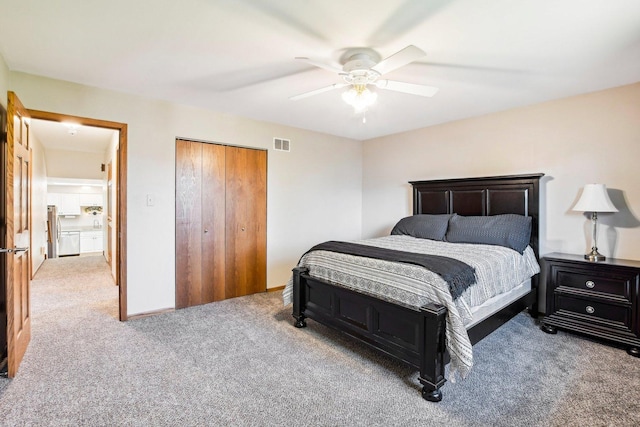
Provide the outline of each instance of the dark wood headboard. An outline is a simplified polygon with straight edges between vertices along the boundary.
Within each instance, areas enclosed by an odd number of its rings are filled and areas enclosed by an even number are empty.
[[[532,217],[531,246],[538,258],[539,254],[539,182],[544,173],[533,174],[457,179],[449,179],[409,182],[413,187],[413,214],[442,214],[455,213],[465,216],[482,216],[512,213]]]

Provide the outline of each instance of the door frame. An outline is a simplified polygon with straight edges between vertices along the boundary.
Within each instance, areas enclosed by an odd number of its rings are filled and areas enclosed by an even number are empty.
[[[119,317],[120,321],[128,320],[127,311],[127,256],[126,252],[127,246],[127,152],[127,123],[122,123],[58,113],[27,109],[32,118],[57,122],[73,122],[81,125],[111,129],[119,131],[119,144],[116,167],[117,186],[116,203],[118,209],[116,223],[116,251],[117,255],[116,270],[117,283],[119,287]]]

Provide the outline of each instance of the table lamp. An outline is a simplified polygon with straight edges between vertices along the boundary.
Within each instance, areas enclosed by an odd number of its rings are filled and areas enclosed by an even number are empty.
[[[591,252],[584,255],[585,259],[594,262],[603,261],[607,258],[598,252],[597,247],[597,212],[618,212],[618,210],[611,201],[608,195],[605,184],[586,184],[580,198],[572,210],[574,211],[591,212],[592,228],[592,247]]]

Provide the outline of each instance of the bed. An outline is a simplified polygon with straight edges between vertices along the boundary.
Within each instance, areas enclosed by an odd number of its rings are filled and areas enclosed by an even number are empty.
[[[344,283],[332,276],[315,277],[303,263],[293,269],[292,279],[285,289],[285,294],[289,293],[293,306],[294,325],[299,328],[306,327],[306,319],[310,319],[338,330],[353,338],[419,370],[419,380],[422,385],[422,398],[436,402],[442,399],[441,387],[445,384],[445,366],[451,360],[462,366],[471,367],[465,359],[467,351],[464,344],[468,340],[469,348],[526,308],[533,316],[537,315],[537,300],[538,278],[537,274],[507,292],[492,296],[469,316],[459,316],[458,310],[464,303],[461,298],[455,300],[441,292],[443,299],[425,302],[417,307],[398,299],[382,297],[363,289],[356,289],[345,278]],[[478,178],[437,180],[410,182],[413,189],[413,215],[431,217],[448,216],[462,219],[483,217],[490,221],[495,218],[515,216],[528,219],[530,226],[527,248],[522,250],[522,256],[532,257],[535,265],[539,255],[538,242],[539,207],[539,182],[543,174],[529,174]],[[396,245],[412,239],[405,236],[391,236],[374,243],[363,241],[359,244],[381,246],[395,249]],[[493,246],[447,243],[443,246],[476,246],[476,262],[481,263]],[[463,343],[458,347],[453,337],[464,334]],[[415,271],[425,268],[405,265],[403,272],[409,268]],[[460,325],[460,317],[465,317],[464,325]],[[517,252],[510,249],[500,248],[505,252]],[[349,256],[337,253],[336,257]],[[477,269],[480,264],[472,264]]]

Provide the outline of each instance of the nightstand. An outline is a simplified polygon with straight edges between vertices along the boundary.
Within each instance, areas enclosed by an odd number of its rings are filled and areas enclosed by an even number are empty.
[[[557,328],[586,335],[616,343],[625,347],[630,355],[640,358],[640,316],[639,312],[640,288],[640,261],[609,258],[601,262],[588,262],[583,256],[558,253],[550,253],[542,259],[547,274],[546,283],[546,315],[542,322],[541,329],[548,333],[557,333]]]

